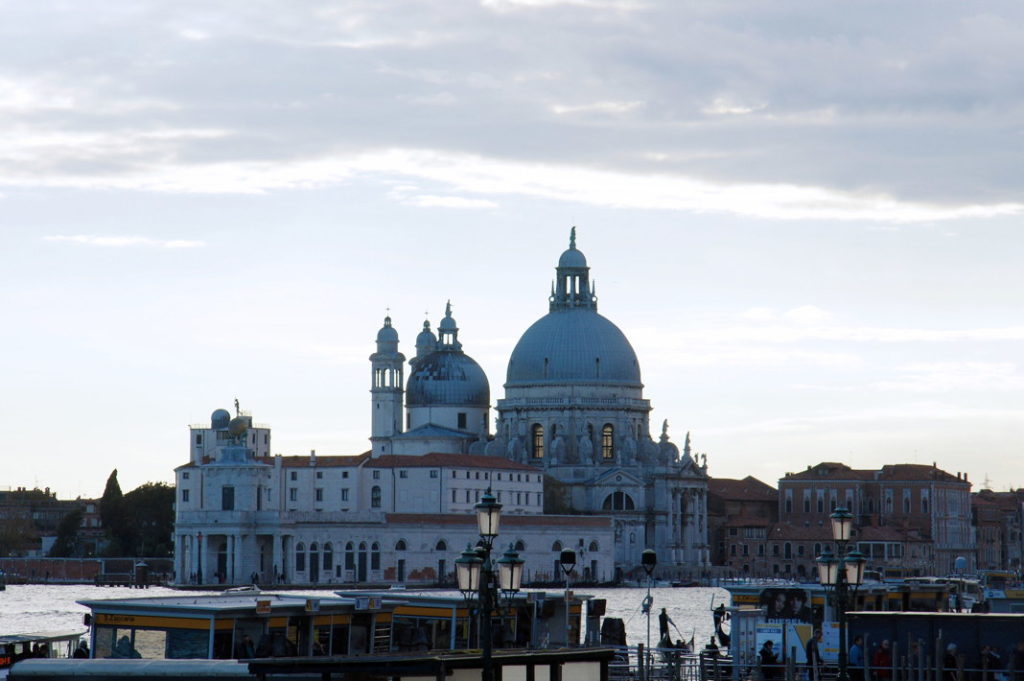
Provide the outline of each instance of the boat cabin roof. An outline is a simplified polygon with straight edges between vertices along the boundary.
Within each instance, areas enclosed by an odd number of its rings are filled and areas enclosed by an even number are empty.
[[[0,645],[27,643],[47,643],[56,641],[77,640],[87,632],[84,631],[63,631],[59,632],[40,632],[34,633],[12,634],[0,636]]]
[[[394,610],[395,602],[384,603],[383,599],[330,596],[316,596],[260,592],[238,593],[227,593],[193,596],[173,596],[88,600],[76,601],[96,613],[155,614],[166,616],[182,615],[228,616],[251,614],[297,614],[310,612],[331,613],[376,612]]]

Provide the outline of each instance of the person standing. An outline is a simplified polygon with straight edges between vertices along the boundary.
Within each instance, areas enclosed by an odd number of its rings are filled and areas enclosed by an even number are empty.
[[[943,658],[943,681],[960,681],[960,677],[959,664],[957,656],[957,644],[952,642],[947,645],[946,652]]]
[[[674,621],[668,616],[666,608],[662,608],[661,612],[658,617],[659,623],[659,629],[660,639],[670,639],[669,624],[675,625]]]
[[[759,652],[760,668],[764,681],[773,681],[778,678],[778,654],[773,650],[773,640],[766,640]]]
[[[881,643],[879,647],[875,652],[872,658],[871,663],[875,681],[888,681],[891,677],[893,660],[889,640],[885,639]]]
[[[1019,641],[1013,651],[1011,659],[1012,681],[1024,681],[1024,641]]]
[[[823,662],[820,652],[820,643],[823,638],[823,633],[821,629],[815,629],[805,648],[807,671],[807,681],[820,681]]]
[[[990,645],[984,645],[981,652],[983,672],[982,677],[982,681],[995,681],[1002,678],[1002,662],[1001,657],[997,649]]]
[[[848,652],[848,670],[851,681],[864,681],[864,668],[865,660],[863,646],[863,637],[860,635],[855,636]]]

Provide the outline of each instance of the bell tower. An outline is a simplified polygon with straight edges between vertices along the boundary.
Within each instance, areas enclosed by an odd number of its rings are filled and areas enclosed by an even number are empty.
[[[393,327],[391,317],[386,315],[383,326],[377,333],[377,351],[370,357],[372,373],[371,391],[372,421],[371,436],[372,454],[374,458],[391,453],[391,437],[402,432],[403,397],[404,391],[403,367],[405,358],[398,350],[398,335]]]

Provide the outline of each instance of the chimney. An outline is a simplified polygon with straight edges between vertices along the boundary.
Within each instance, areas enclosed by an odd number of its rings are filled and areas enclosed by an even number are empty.
[[[310,456],[309,465],[312,466],[316,466],[316,453],[315,449],[311,449]]]

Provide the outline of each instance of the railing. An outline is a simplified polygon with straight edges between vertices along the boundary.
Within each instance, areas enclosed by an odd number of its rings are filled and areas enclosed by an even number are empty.
[[[653,648],[648,650],[642,645],[631,647],[614,647],[617,651],[615,658],[609,665],[609,681],[729,681],[732,677],[732,662],[730,658],[709,652],[693,653],[682,649],[670,648]]]
[[[941,658],[937,663],[926,656],[918,660],[904,659],[890,666],[851,666],[848,670],[850,681],[1001,681],[1020,677],[1024,670],[1012,670],[1012,665],[986,666],[980,668],[964,666],[962,655],[954,662],[945,663]],[[789,663],[769,666],[757,665],[751,668],[738,670],[740,679],[754,681],[833,681],[838,678],[838,668],[828,665],[812,670],[807,665]]]
[[[577,397],[550,397],[534,397],[532,398],[506,398],[498,400],[499,408],[519,406],[569,406],[574,404],[620,406],[649,409],[650,401],[645,399],[625,398]]]

